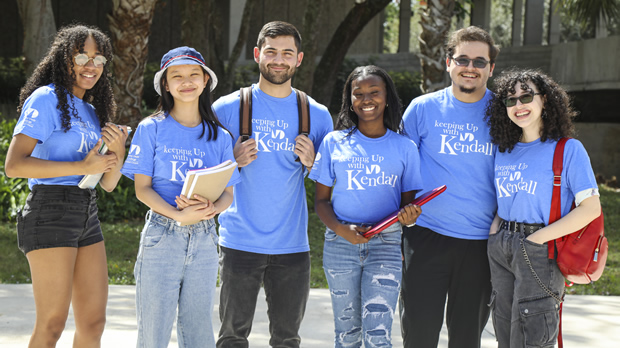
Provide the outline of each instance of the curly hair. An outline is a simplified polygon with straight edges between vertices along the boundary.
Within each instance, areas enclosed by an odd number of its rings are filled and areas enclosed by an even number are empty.
[[[356,67],[348,77],[345,83],[342,96],[342,102],[341,109],[337,117],[336,128],[338,130],[353,128],[348,135],[352,134],[357,129],[359,122],[358,114],[351,110],[351,106],[352,82],[357,79],[367,77],[373,75],[382,79],[386,87],[386,98],[387,103],[383,117],[383,122],[385,127],[397,133],[404,133],[402,126],[402,104],[397,93],[397,91],[392,79],[384,69],[373,65]]]
[[[572,120],[578,113],[571,106],[570,99],[566,91],[542,71],[530,69],[513,69],[502,72],[494,81],[495,95],[488,104],[485,114],[485,120],[490,127],[490,133],[492,142],[497,145],[500,152],[511,151],[519,141],[522,134],[522,129],[509,119],[507,109],[503,102],[508,95],[516,94],[515,86],[519,82],[523,91],[535,92],[525,83],[530,82],[535,85],[539,93],[542,93],[544,102],[542,119],[543,123],[540,136],[541,141],[545,143],[548,139],[557,140],[563,137],[568,137],[574,135],[574,128]]]
[[[25,101],[36,89],[53,83],[58,102],[57,108],[60,112],[62,128],[66,133],[71,127],[71,117],[80,118],[72,103],[69,103],[67,96],[69,94],[71,99],[75,98],[71,93],[76,80],[74,69],[75,63],[73,57],[78,52],[83,52],[85,42],[88,37],[92,37],[96,43],[98,51],[107,59],[107,63],[103,67],[103,72],[94,87],[86,92],[82,99],[93,105],[101,127],[113,118],[116,112],[116,106],[110,81],[109,67],[113,57],[111,44],[109,38],[97,28],[77,24],[61,28],[57,33],[46,55],[37,66],[34,71],[21,90],[17,112],[21,113]]]

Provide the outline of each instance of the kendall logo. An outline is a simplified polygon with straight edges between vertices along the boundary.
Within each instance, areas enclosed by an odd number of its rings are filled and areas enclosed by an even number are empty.
[[[139,146],[137,145],[132,144],[130,147],[130,149],[129,154],[138,156],[141,150]]]
[[[510,174],[510,176],[509,180],[512,181],[518,181],[521,177],[521,173],[520,171],[516,171],[516,172]]]
[[[272,138],[275,139],[283,139],[285,136],[285,132],[279,129],[278,130],[272,131],[271,134]]]
[[[378,165],[373,165],[375,164],[366,167],[366,174],[378,174],[380,171],[380,166]]]
[[[36,118],[39,116],[39,111],[33,108],[29,108],[25,113],[25,117]]]
[[[471,133],[461,133],[460,136],[460,141],[473,141],[474,139],[474,135]]]

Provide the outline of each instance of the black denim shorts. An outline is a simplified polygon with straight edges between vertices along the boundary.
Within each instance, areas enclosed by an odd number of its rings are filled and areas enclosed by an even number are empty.
[[[33,250],[58,247],[82,247],[97,243],[103,240],[103,235],[97,214],[96,191],[92,189],[81,189],[76,186],[52,185],[34,185],[22,210],[18,213],[17,220],[18,244],[20,250],[25,254]]]

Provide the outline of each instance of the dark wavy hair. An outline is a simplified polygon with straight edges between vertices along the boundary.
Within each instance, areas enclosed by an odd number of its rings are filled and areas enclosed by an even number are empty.
[[[372,65],[356,67],[348,77],[345,83],[342,96],[342,104],[341,109],[337,118],[336,129],[340,130],[344,129],[353,128],[347,136],[355,132],[359,123],[359,119],[357,114],[351,110],[351,106],[352,82],[357,79],[366,77],[372,75],[376,76],[382,79],[386,87],[386,97],[387,105],[384,111],[383,122],[386,128],[398,133],[404,133],[402,126],[402,104],[398,96],[396,88],[389,74],[382,68]]]
[[[489,52],[490,64],[494,64],[497,57],[500,51],[499,47],[495,45],[494,41],[491,35],[485,30],[475,26],[471,26],[466,28],[460,29],[453,32],[448,39],[446,43],[446,56],[448,59],[452,59],[454,55],[457,46],[464,42],[481,42],[486,43],[489,47]]]
[[[114,118],[116,111],[116,106],[110,81],[109,67],[113,57],[111,44],[109,38],[97,28],[83,25],[76,24],[61,28],[57,33],[54,40],[45,56],[37,66],[34,71],[21,90],[17,112],[21,113],[25,101],[36,89],[53,83],[58,102],[57,108],[60,112],[62,128],[66,133],[71,127],[71,115],[80,119],[76,109],[68,101],[67,94],[73,99],[72,91],[76,78],[73,70],[75,63],[73,58],[76,53],[83,52],[85,42],[88,37],[92,37],[96,43],[98,51],[108,60],[104,67],[101,76],[93,88],[87,91],[82,99],[93,105],[101,127],[107,122]]]
[[[201,123],[203,128],[199,139],[205,135],[206,128],[205,123],[209,129],[209,134],[206,141],[216,140],[218,135],[217,126],[227,130],[219,121],[212,108],[212,99],[211,88],[212,80],[210,77],[206,86],[199,97],[199,111],[202,121]],[[159,104],[153,116],[165,112],[169,114],[174,106],[174,98],[170,92],[166,90],[167,82],[167,70],[162,76],[160,82],[161,90],[162,94],[159,98]],[[205,70],[201,68],[200,70],[205,74],[206,74]]]
[[[302,41],[301,36],[299,32],[296,27],[289,23],[281,21],[272,21],[264,25],[259,33],[257,40],[257,46],[260,50],[265,43],[266,37],[273,38],[281,36],[293,36],[297,50],[297,54],[301,52],[301,47]]]
[[[568,137],[574,135],[574,128],[572,120],[578,114],[571,106],[570,99],[566,91],[542,71],[529,69],[513,69],[502,72],[494,81],[495,95],[490,101],[485,114],[485,119],[490,128],[491,141],[497,145],[500,152],[511,151],[519,141],[522,134],[522,129],[511,121],[508,116],[506,107],[503,101],[508,95],[516,94],[515,86],[519,82],[523,91],[529,91],[527,82],[534,84],[544,99],[542,119],[543,123],[540,136],[541,141],[558,140],[563,137]]]

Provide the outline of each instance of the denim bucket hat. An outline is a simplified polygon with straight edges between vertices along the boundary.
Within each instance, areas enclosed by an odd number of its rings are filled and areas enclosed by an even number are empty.
[[[168,67],[176,65],[200,65],[210,77],[211,81],[211,92],[215,88],[218,82],[217,76],[215,74],[211,69],[206,66],[203,56],[197,51],[191,47],[183,46],[171,50],[162,57],[160,69],[154,76],[154,87],[157,93],[161,96],[161,87],[160,85],[162,76]]]

